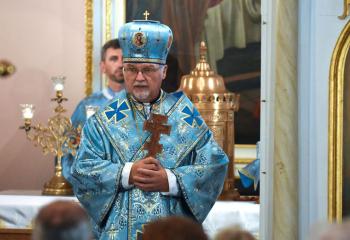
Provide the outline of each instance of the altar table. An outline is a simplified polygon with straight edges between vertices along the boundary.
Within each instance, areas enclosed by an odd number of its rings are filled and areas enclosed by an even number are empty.
[[[79,201],[74,197],[52,196],[42,196],[40,191],[20,191],[10,190],[8,191],[0,191],[0,239],[30,239],[32,224],[33,219],[41,207],[55,200],[64,200]],[[249,231],[258,238],[259,230],[259,204],[251,202],[219,201],[217,201],[211,210],[203,223],[203,227],[208,235],[211,239],[221,229],[235,225],[239,225],[244,229]],[[24,238],[22,234],[27,235],[28,238]]]

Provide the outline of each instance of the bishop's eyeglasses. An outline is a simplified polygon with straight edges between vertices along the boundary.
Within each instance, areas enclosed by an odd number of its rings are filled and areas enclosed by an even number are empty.
[[[127,66],[129,67],[123,67],[123,71],[127,74],[132,77],[136,77],[139,72],[144,76],[150,77],[156,72],[162,68],[163,67],[146,67],[139,69],[135,67],[131,66]]]

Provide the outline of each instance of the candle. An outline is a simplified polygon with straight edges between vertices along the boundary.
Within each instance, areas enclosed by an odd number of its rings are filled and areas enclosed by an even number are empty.
[[[64,89],[64,85],[66,77],[62,76],[56,76],[51,78],[53,82],[54,86],[54,90],[57,91],[62,91]]]
[[[64,85],[60,83],[58,83],[54,86],[54,90],[57,91],[62,91],[64,89]]]
[[[20,105],[22,108],[22,115],[23,119],[32,119],[34,114],[34,108],[35,108],[33,104],[22,104]]]
[[[91,116],[95,114],[98,109],[98,108],[97,106],[89,105],[88,105],[85,107],[86,111],[86,115],[87,119],[91,117]]]

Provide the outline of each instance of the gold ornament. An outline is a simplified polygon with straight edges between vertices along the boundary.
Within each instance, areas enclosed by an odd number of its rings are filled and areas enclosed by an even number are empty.
[[[29,104],[22,104],[22,112],[24,120],[24,125],[19,128],[25,130],[27,138],[34,143],[35,146],[40,146],[44,154],[53,153],[57,159],[55,166],[55,174],[49,182],[45,183],[44,188],[42,193],[45,195],[73,195],[72,187],[62,174],[62,167],[61,160],[64,155],[69,154],[75,155],[77,147],[79,146],[81,130],[80,126],[76,129],[73,127],[69,118],[62,114],[66,111],[61,104],[63,101],[67,101],[68,99],[63,97],[63,87],[64,77],[53,77],[56,93],[56,97],[50,100],[57,102],[58,105],[54,108],[55,115],[48,119],[47,127],[39,123],[35,126],[31,126],[31,121],[34,114],[34,106]]]
[[[190,74],[182,77],[180,87],[192,101],[209,127],[212,131],[215,139],[228,156],[229,160],[228,172],[225,181],[223,190],[219,198],[221,200],[234,200],[239,198],[239,193],[234,187],[234,112],[238,111],[239,107],[239,95],[226,90],[223,78],[212,71],[209,64],[207,63],[206,54],[207,48],[204,42],[201,42],[200,47],[200,59],[195,68]]]

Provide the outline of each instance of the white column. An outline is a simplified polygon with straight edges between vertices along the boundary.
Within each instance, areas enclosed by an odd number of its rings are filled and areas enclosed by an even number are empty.
[[[273,164],[274,142],[274,95],[275,75],[272,66],[275,66],[275,44],[274,31],[275,27],[273,5],[275,0],[266,0],[262,2],[262,25],[261,56],[261,109],[260,150],[261,161],[260,170],[260,235],[259,239],[272,239],[273,219]]]
[[[297,78],[297,38],[298,34],[297,17],[297,0],[268,0],[263,2],[262,61],[262,95],[261,135],[262,151],[261,174],[261,226],[260,235],[261,239],[280,239],[291,240],[297,239],[298,231],[298,161],[298,137],[297,133],[298,127]]]

